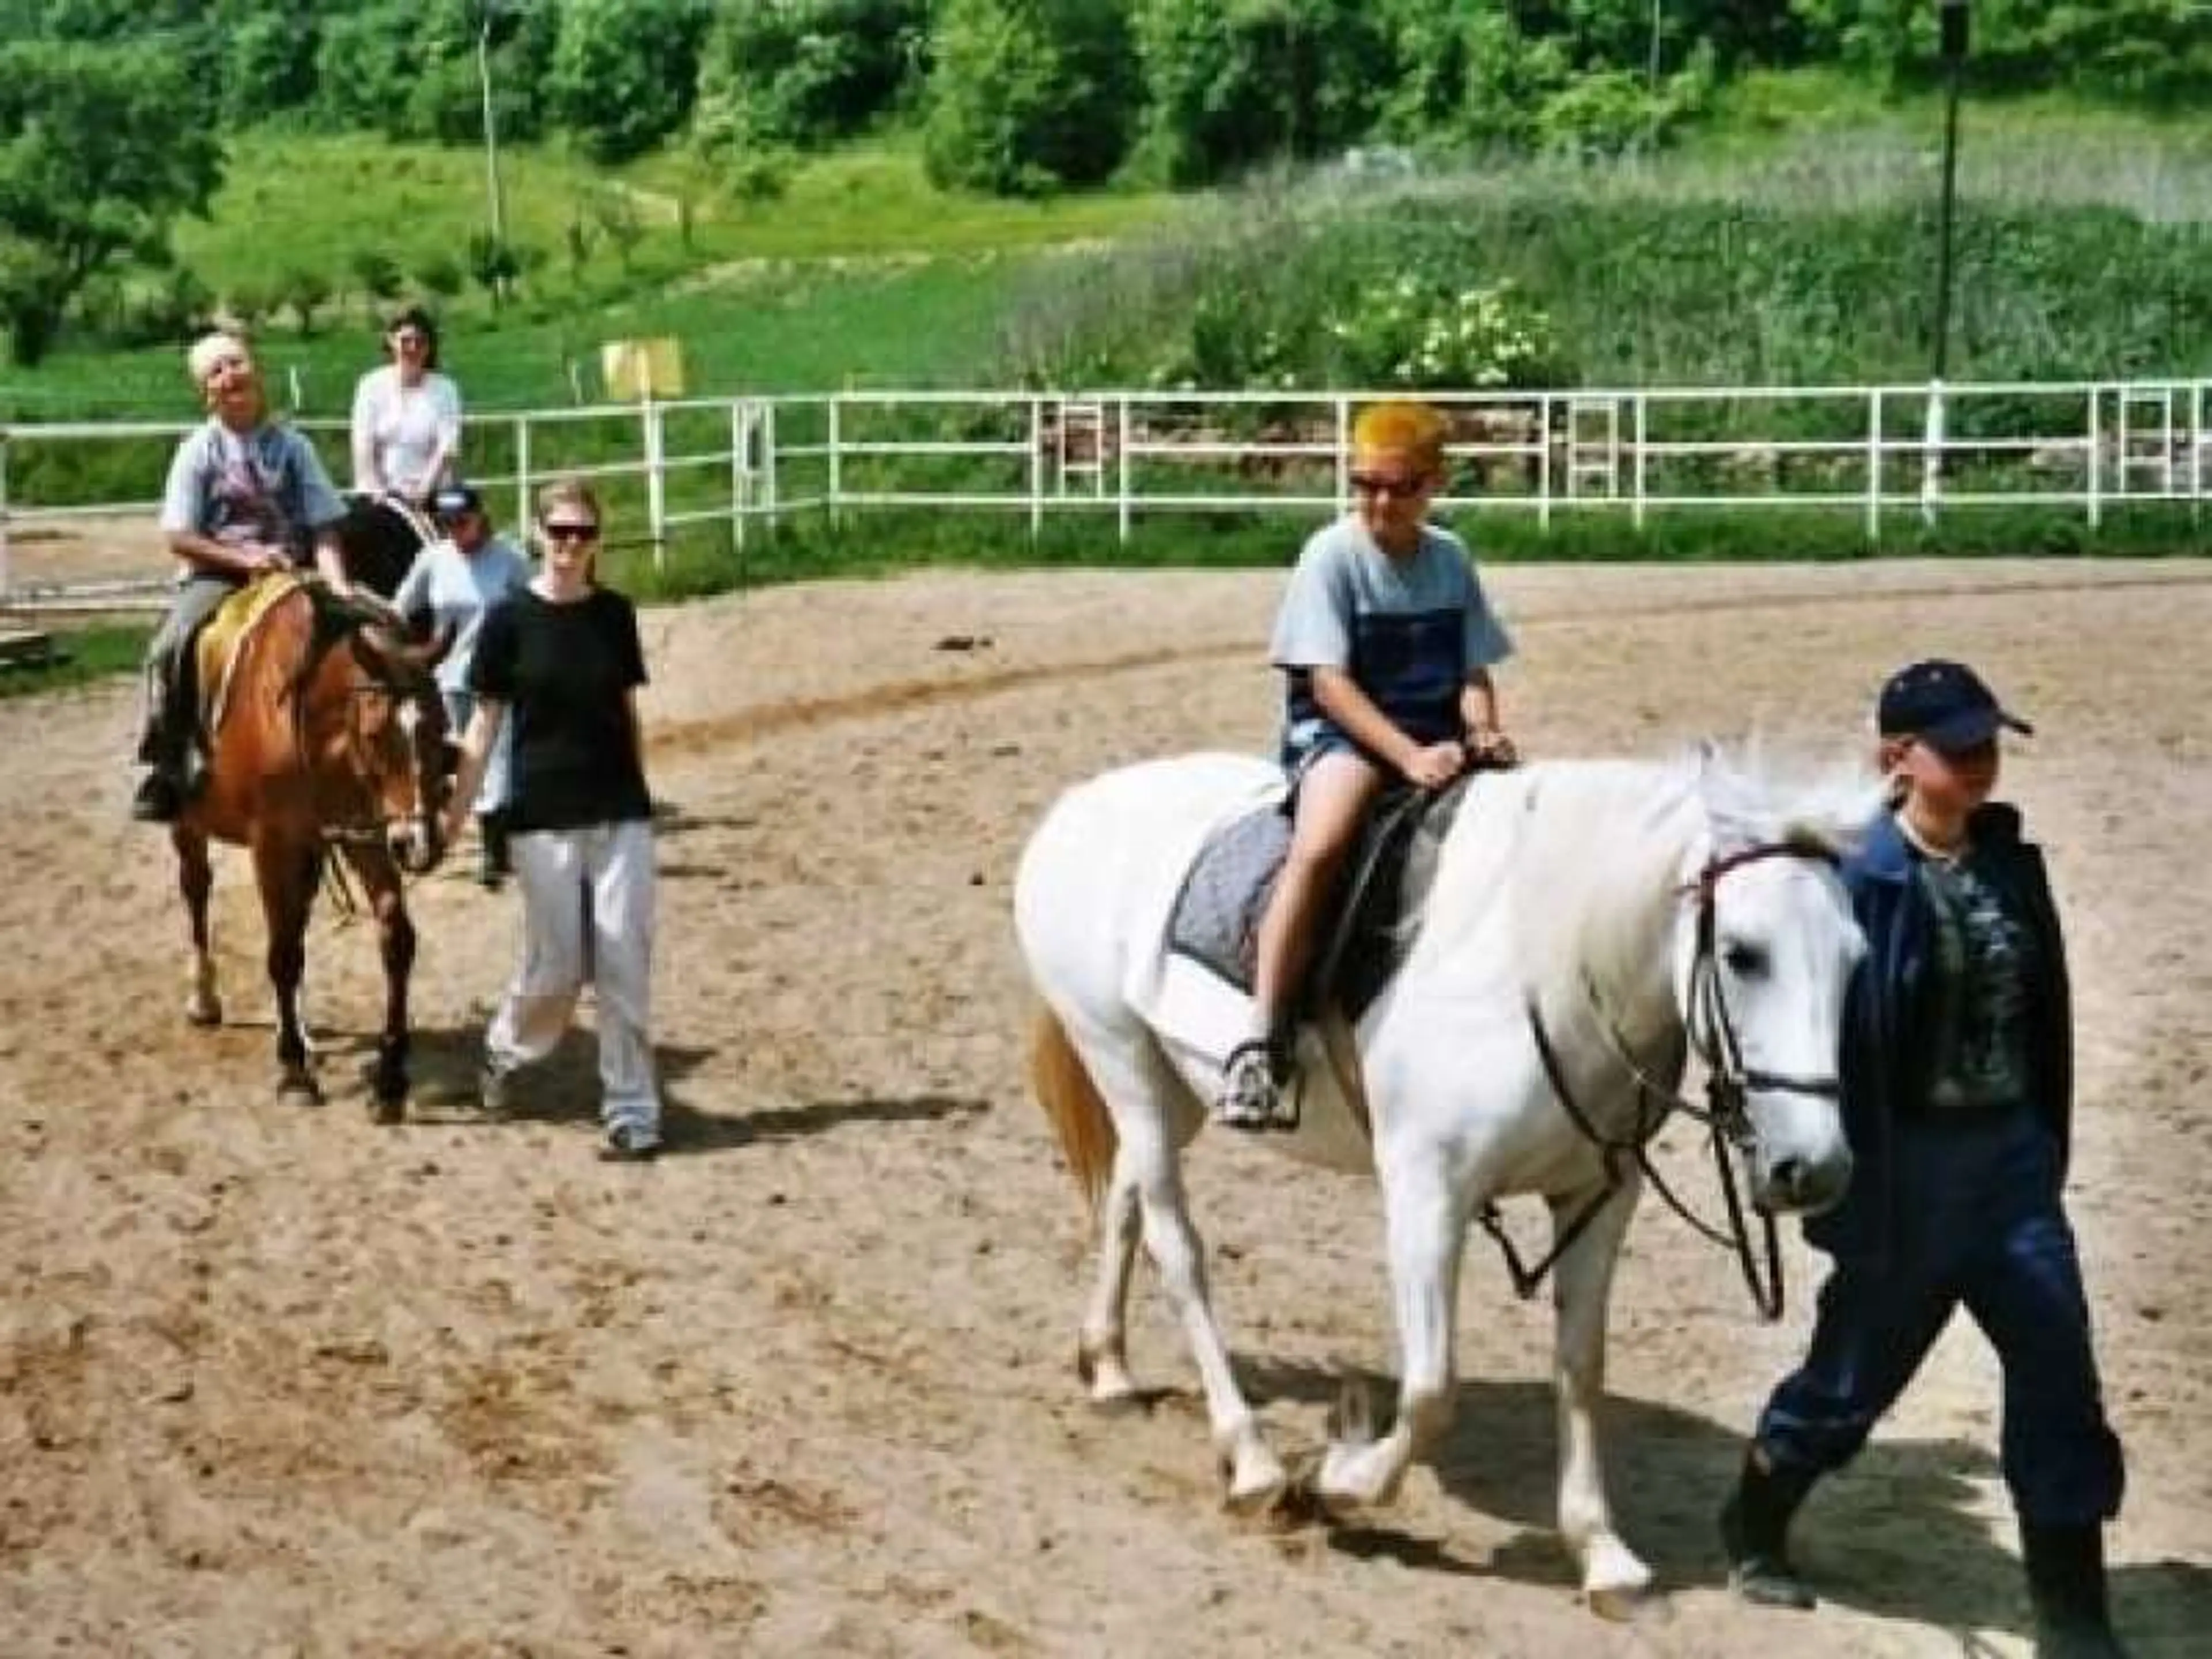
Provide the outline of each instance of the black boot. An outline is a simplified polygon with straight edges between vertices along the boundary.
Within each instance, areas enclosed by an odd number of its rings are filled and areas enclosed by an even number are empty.
[[[1747,1451],[1739,1481],[1720,1515],[1720,1530],[1729,1565],[1731,1587],[1746,1601],[1761,1605],[1810,1610],[1817,1600],[1788,1559],[1785,1539],[1790,1520],[1818,1478],[1812,1473],[1772,1466],[1756,1444]]]
[[[2102,1525],[2048,1526],[2021,1523],[2024,1563],[2034,1612],[2036,1651],[2040,1659],[2125,1659],[2125,1653],[2110,1624],[2107,1606],[2107,1583]]]

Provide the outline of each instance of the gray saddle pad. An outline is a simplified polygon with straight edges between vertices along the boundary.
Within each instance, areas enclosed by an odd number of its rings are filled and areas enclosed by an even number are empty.
[[[1354,1018],[1376,998],[1410,950],[1443,840],[1461,808],[1469,778],[1463,777],[1433,797],[1402,790],[1386,795],[1371,814],[1351,860],[1340,891],[1326,901],[1328,924],[1298,1006],[1310,1011],[1334,1000]],[[1291,842],[1291,820],[1286,804],[1262,806],[1219,828],[1205,842],[1187,876],[1170,919],[1167,948],[1200,964],[1248,995],[1255,984],[1257,933]]]

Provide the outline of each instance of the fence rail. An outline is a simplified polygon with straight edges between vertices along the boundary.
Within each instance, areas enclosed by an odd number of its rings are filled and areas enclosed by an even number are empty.
[[[1182,513],[1330,511],[1348,501],[1352,414],[1378,392],[1111,391],[857,391],[471,415],[468,442],[478,486],[510,493],[517,521],[526,519],[533,486],[556,473],[580,473],[635,490],[656,560],[676,529],[717,524],[741,545],[751,526],[810,512],[843,517],[892,507],[1021,514],[1036,534],[1050,516],[1096,515],[1127,540],[1139,517]],[[2212,491],[2212,380],[1860,386],[1601,389],[1425,393],[1448,421],[1446,512],[1531,514],[1547,528],[1561,514],[1623,513],[1640,527],[1654,514],[1689,510],[1842,509],[1861,515],[1870,544],[1902,515],[2024,505],[2079,512],[2093,527],[2112,513],[2153,502],[2203,504]],[[0,603],[19,611],[117,598],[118,583],[18,580],[10,551],[100,520],[149,521],[176,422],[26,423],[0,428]],[[342,422],[300,422],[328,457],[345,450]],[[133,586],[143,596],[161,586],[158,552]]]

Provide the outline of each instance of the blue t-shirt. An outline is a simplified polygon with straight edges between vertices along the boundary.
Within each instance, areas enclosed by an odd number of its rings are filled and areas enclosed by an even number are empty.
[[[346,510],[313,447],[295,429],[267,422],[242,434],[211,419],[188,434],[178,447],[167,479],[160,525],[166,534],[195,533],[231,546],[257,542],[287,549],[296,561],[307,557],[312,532],[343,517]]]
[[[430,612],[435,628],[454,629],[453,646],[440,665],[437,678],[441,689],[457,693],[467,689],[470,668],[483,617],[491,607],[529,585],[530,562],[509,543],[494,535],[472,555],[465,553],[448,538],[423,547],[393,595],[392,605],[404,617]]]
[[[1448,531],[1424,524],[1417,549],[1401,559],[1383,552],[1356,516],[1347,516],[1312,535],[1301,553],[1279,613],[1271,646],[1272,660],[1287,675],[1287,715],[1294,742],[1299,726],[1328,720],[1313,694],[1311,669],[1341,668],[1390,720],[1417,743],[1439,742],[1461,736],[1460,692],[1474,672],[1504,659],[1513,649],[1508,635],[1487,603],[1463,542]]]

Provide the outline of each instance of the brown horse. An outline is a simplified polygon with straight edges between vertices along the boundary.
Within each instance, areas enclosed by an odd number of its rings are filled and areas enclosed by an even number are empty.
[[[312,582],[283,590],[234,646],[214,722],[206,782],[173,830],[196,962],[188,1017],[199,1025],[222,1019],[208,927],[211,839],[246,847],[252,858],[268,930],[267,969],[276,994],[281,1093],[319,1101],[301,1006],[307,922],[328,854],[334,847],[354,872],[378,925],[388,997],[371,1081],[380,1121],[398,1121],[408,1090],[408,983],[416,939],[404,902],[401,873],[426,873],[443,854],[438,814],[447,775],[446,716],[430,672],[452,643],[448,635],[421,647],[401,642]]]

